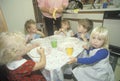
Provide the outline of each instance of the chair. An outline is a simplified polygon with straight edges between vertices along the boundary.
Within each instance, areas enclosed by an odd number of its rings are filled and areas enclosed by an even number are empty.
[[[7,73],[6,66],[4,65],[0,65],[0,81],[9,81],[7,77]]]

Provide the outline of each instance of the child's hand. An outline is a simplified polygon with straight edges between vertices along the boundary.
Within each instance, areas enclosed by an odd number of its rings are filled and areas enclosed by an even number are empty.
[[[83,48],[88,50],[90,48],[86,45],[81,46],[83,47]]]
[[[42,32],[38,30],[34,33],[39,34],[43,33]]]
[[[27,44],[25,50],[24,50],[26,54],[28,52],[34,48],[39,46],[41,44],[35,43],[31,44]]]
[[[35,32],[40,35],[42,36],[40,37],[45,37],[44,33],[38,30]]]
[[[61,28],[60,27],[59,32],[62,32],[64,30]]]
[[[70,61],[67,63],[70,64],[77,62],[77,58],[73,57],[70,57]]]
[[[34,48],[40,46],[40,44],[38,43],[32,43],[31,46],[32,44],[32,48]]]
[[[84,40],[83,41],[87,42],[87,38],[85,37],[86,33],[83,33],[83,35],[82,33],[80,37]]]
[[[37,49],[37,51],[40,55],[44,54],[44,48],[39,47],[41,48]]]
[[[82,40],[83,39],[85,39],[85,34],[83,32],[81,35]]]
[[[61,29],[62,32],[66,31],[64,30],[66,29]]]

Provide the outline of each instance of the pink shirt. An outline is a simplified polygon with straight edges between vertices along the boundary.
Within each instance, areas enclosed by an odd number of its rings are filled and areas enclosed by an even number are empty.
[[[67,7],[69,2],[68,0],[37,0],[39,8],[40,7],[41,9],[41,7],[54,8],[58,8],[62,6],[63,5]],[[42,13],[43,15],[50,18],[53,18],[50,14],[43,12]],[[61,16],[62,14],[63,13],[59,14],[57,12],[56,16],[57,18]]]

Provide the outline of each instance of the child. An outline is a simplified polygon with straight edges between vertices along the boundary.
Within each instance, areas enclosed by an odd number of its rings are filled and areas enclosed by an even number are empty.
[[[70,27],[70,22],[68,20],[64,19],[63,21],[62,19],[61,25],[62,25],[60,29],[58,30],[60,31],[56,31],[53,33],[57,35],[68,36],[73,36],[73,32]]]
[[[35,62],[31,60],[27,60],[22,57],[26,54],[24,53],[26,53],[30,50],[37,46],[38,45],[28,46],[26,45],[24,37],[23,38],[22,34],[18,33],[13,33],[5,32],[0,34],[0,64],[4,64],[6,65],[6,69],[8,72],[7,76],[9,80],[10,81],[46,81],[42,74],[37,74],[36,71],[38,70],[39,73],[40,69],[44,68],[46,63],[46,59],[44,53],[44,49],[42,48],[37,50],[41,57],[40,61],[39,62]]]
[[[89,39],[89,33],[93,28],[93,24],[92,20],[88,19],[80,19],[78,22],[79,25],[77,29],[78,29],[78,32],[73,36],[76,37],[83,41],[87,42]]]
[[[28,19],[25,23],[25,30],[27,34],[26,37],[26,41],[28,44],[31,40],[42,37],[45,37],[44,33],[42,33],[42,32],[37,30],[35,21],[31,19],[29,21]]]
[[[108,47],[109,45],[108,40],[109,42],[108,35],[108,30],[106,28],[102,27],[96,27],[92,32],[90,36],[90,44],[89,49],[87,49],[85,50],[87,54],[87,56],[85,57],[77,58],[71,57],[69,63],[70,64],[76,62],[80,64],[81,65],[77,66],[74,70],[73,68],[73,73],[75,77],[78,81],[114,81],[114,76],[112,68],[109,62],[109,52]]]

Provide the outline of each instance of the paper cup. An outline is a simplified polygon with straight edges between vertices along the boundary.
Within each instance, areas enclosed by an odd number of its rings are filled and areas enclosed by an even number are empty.
[[[57,40],[55,39],[53,40],[51,40],[51,46],[54,48],[58,47],[57,46]]]
[[[66,54],[69,56],[72,56],[73,52],[73,47],[68,47],[64,50],[66,50]]]

